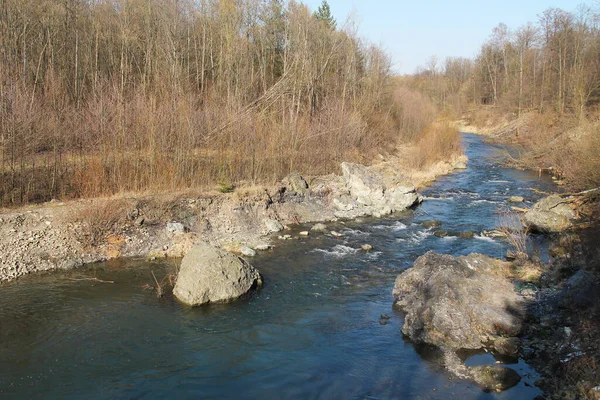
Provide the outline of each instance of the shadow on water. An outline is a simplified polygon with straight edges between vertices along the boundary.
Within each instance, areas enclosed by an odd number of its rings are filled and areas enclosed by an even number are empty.
[[[402,338],[403,315],[392,308],[392,289],[396,276],[429,250],[457,255],[478,252],[501,258],[507,249],[506,243],[479,234],[494,227],[497,222],[494,213],[509,195],[522,195],[530,202],[537,199],[530,187],[547,190],[551,182],[530,173],[501,167],[490,160],[498,150],[473,135],[464,135],[470,162],[467,170],[442,178],[423,192],[427,199],[419,209],[387,219],[364,219],[331,226],[345,235],[340,239],[316,234],[304,239],[279,243],[275,251],[257,256],[252,262],[264,275],[264,287],[246,299],[230,304],[191,309],[181,306],[169,296],[160,300],[141,287],[152,282],[150,271],[155,271],[159,279],[170,268],[167,264],[127,261],[127,265],[97,265],[85,270],[26,278],[0,287],[0,397],[5,398],[199,398],[317,398],[382,399],[401,398],[442,399],[453,397],[468,399],[492,399],[532,398],[541,393],[532,387],[536,374],[521,362],[512,365],[525,377],[517,387],[499,394],[484,393],[470,382],[453,379],[440,367],[434,352],[414,345]],[[474,238],[436,237],[433,228],[423,228],[423,221],[438,219],[448,231],[476,233]],[[115,284],[69,279],[92,275]],[[364,242],[374,246],[372,253],[359,250]],[[380,322],[381,313],[392,317],[385,325]],[[467,362],[477,362],[488,355],[476,355]]]

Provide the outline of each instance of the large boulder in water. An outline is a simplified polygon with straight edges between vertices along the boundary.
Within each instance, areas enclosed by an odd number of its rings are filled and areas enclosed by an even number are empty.
[[[557,195],[551,195],[537,202],[523,217],[523,224],[533,231],[542,232],[561,232],[571,227],[576,215],[566,200]]]
[[[522,300],[514,291],[513,284],[500,273],[507,266],[502,261],[478,254],[458,257],[440,254],[430,251],[416,260],[413,267],[402,273],[396,280],[393,292],[396,306],[400,307],[406,314],[405,321],[402,332],[416,342],[431,344],[446,349],[480,349],[497,338],[514,336],[519,333],[524,313],[524,305]]]
[[[176,298],[183,303],[192,306],[197,306],[209,303],[227,302],[237,299],[262,283],[259,272],[246,261],[225,250],[213,247],[207,243],[201,243],[194,246],[183,259],[173,292]]]

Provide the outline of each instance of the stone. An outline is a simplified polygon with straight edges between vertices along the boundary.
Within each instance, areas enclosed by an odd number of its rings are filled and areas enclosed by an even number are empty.
[[[183,224],[178,222],[168,222],[166,228],[169,233],[176,234],[182,234],[185,232],[185,228]]]
[[[520,341],[517,337],[512,337],[506,338],[502,337],[495,340],[493,344],[493,349],[499,354],[515,358],[518,357],[518,353],[520,345]]]
[[[493,391],[498,392],[506,390],[513,387],[519,383],[521,379],[520,375],[517,372],[510,368],[493,365],[482,365],[480,366],[470,367],[469,372],[472,378],[483,391]]]
[[[507,201],[511,203],[522,203],[526,200],[521,196],[510,196]]]
[[[264,224],[268,232],[272,233],[275,232],[279,232],[283,230],[284,226],[278,221],[274,219],[268,219],[264,221]]]
[[[190,306],[198,306],[210,303],[219,303],[232,301],[244,295],[254,288],[261,285],[262,281],[259,272],[247,262],[233,254],[222,249],[216,248],[207,243],[198,243],[183,258],[173,293],[180,302]]]
[[[439,229],[441,230],[437,230],[434,232],[434,236],[442,238],[449,236],[449,232],[445,230]]]
[[[402,211],[419,203],[422,199],[413,187],[404,186],[394,182],[380,172],[359,164],[343,162],[341,166],[344,182],[350,193],[350,197],[360,205],[373,208],[371,215],[377,214],[384,215],[399,211]],[[339,203],[349,204],[347,201]],[[336,203],[333,203],[340,209]]]
[[[252,257],[256,256],[256,252],[252,248],[245,246],[240,248],[240,253],[244,256],[248,257]]]
[[[292,172],[282,180],[282,183],[286,189],[286,194],[295,195],[307,195],[309,186],[305,179],[297,172]]]
[[[365,251],[369,251],[373,250],[373,246],[369,244],[363,244],[362,246],[361,244],[361,249]]]
[[[334,231],[330,231],[330,234],[335,237],[342,237],[345,236],[341,233]]]
[[[309,236],[309,232],[307,231],[303,231],[299,232],[300,237],[301,236],[305,236],[303,237]]]
[[[423,225],[424,228],[437,228],[441,226],[443,224],[439,221],[435,220],[427,220],[429,221],[424,221],[422,225]]]
[[[350,211],[354,209],[356,207],[353,200],[349,196],[345,195],[343,195],[338,198],[333,198],[333,204],[336,210],[341,211]]]
[[[323,233],[327,232],[328,228],[327,225],[326,225],[322,223],[316,223],[311,229],[311,231],[316,232]]]
[[[459,160],[454,164],[454,168],[457,169],[462,170],[467,169],[467,162],[463,160]]]
[[[262,251],[268,251],[271,247],[270,245],[266,244],[260,244],[258,245],[254,246],[255,250]]]
[[[468,231],[466,232],[460,232],[458,235],[459,238],[467,239],[471,239],[475,237],[475,233],[473,232]]]
[[[416,260],[413,267],[403,272],[396,280],[393,292],[396,306],[406,312],[405,323],[401,331],[416,343],[426,343],[446,349],[477,349],[484,348],[487,342],[500,337],[518,335],[525,313],[523,299],[515,293],[513,285],[508,279],[498,275],[497,271],[504,269],[507,264],[499,260],[479,254],[457,257],[440,254],[430,251]]]
[[[564,231],[572,226],[572,222],[576,216],[574,211],[564,199],[557,195],[551,195],[537,202],[522,218],[523,224],[531,230],[535,232],[547,233]]]

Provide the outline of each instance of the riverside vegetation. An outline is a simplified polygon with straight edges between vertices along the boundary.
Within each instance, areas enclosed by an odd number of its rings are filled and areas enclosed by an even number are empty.
[[[352,18],[343,24],[334,21],[326,1],[314,14],[304,4],[294,1],[269,0],[153,1],[128,0],[84,1],[35,1],[3,0],[0,16],[0,41],[4,53],[0,61],[0,205],[9,207],[58,199],[88,198],[127,193],[172,191],[218,184],[226,191],[243,182],[250,184],[274,183],[296,169],[309,176],[339,171],[340,161],[370,163],[376,155],[393,151],[398,143],[413,143],[424,151],[414,152],[416,167],[445,157],[450,141],[452,150],[459,151],[457,131],[432,123],[436,118],[435,106],[425,96],[393,83],[390,57],[379,47],[360,38]]]

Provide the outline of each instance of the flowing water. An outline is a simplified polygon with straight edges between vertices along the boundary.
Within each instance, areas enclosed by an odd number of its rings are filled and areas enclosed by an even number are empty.
[[[420,208],[389,219],[364,219],[330,226],[346,235],[340,239],[320,235],[279,243],[276,250],[251,260],[264,276],[264,287],[247,298],[234,303],[191,309],[180,305],[168,295],[159,300],[142,286],[152,282],[151,271],[162,277],[172,265],[128,260],[97,265],[75,271],[31,277],[0,286],[0,398],[83,398],[87,399],[128,398],[262,398],[382,399],[399,398],[442,399],[458,396],[463,399],[529,399],[541,394],[533,385],[538,375],[522,361],[509,365],[524,377],[517,387],[499,394],[484,393],[470,382],[454,379],[439,366],[437,353],[430,348],[412,345],[401,333],[403,314],[392,309],[392,289],[396,276],[429,250],[459,255],[478,252],[501,258],[508,248],[505,242],[476,234],[475,238],[438,237],[421,222],[434,219],[444,222],[442,228],[453,232],[482,232],[498,225],[498,210],[505,206],[508,195],[522,195],[532,202],[537,196],[528,188],[551,189],[550,179],[500,166],[496,159],[502,150],[473,135],[462,136],[469,160],[468,169],[439,179],[433,186],[423,191],[426,200]],[[479,354],[466,361],[470,365],[495,362],[491,355]],[[365,242],[376,248],[368,253],[356,249]],[[115,282],[111,284],[80,279],[89,276]],[[387,325],[380,325],[380,315],[384,313],[391,317]]]

